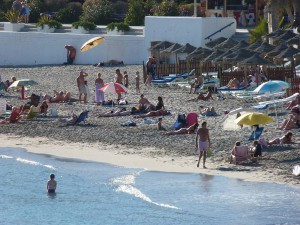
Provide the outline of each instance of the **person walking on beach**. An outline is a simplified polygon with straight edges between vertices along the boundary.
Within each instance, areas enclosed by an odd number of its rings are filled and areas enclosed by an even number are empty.
[[[209,131],[207,128],[207,122],[203,122],[201,125],[201,128],[198,129],[196,137],[196,148],[199,148],[200,151],[199,158],[197,165],[198,168],[202,157],[203,155],[203,168],[206,168],[205,164],[206,160],[206,153],[209,148],[211,144],[210,142]]]
[[[57,183],[55,179],[55,175],[53,174],[51,174],[50,177],[50,179],[47,183],[47,189],[48,193],[55,193],[57,187]]]
[[[120,69],[118,69],[116,70],[115,79],[115,83],[123,84],[123,76],[121,72],[120,73]],[[121,93],[118,93],[118,100],[122,99],[121,98]]]
[[[67,62],[63,64],[68,65],[74,64],[72,63],[74,62],[76,55],[76,50],[73,46],[69,45],[65,45],[65,47],[67,50]]]
[[[77,84],[79,92],[79,101],[81,104],[82,97],[82,93],[84,96],[84,103],[87,103],[87,92],[85,84],[85,80],[84,78],[89,75],[88,74],[82,71],[81,70],[80,74],[77,79]]]
[[[95,81],[95,101],[97,105],[101,105],[99,104],[105,101],[104,98],[104,93],[101,91],[99,89],[104,86],[104,82],[102,78],[101,77],[101,73],[98,73],[97,77]]]
[[[136,93],[139,94],[140,94],[140,76],[138,71],[137,70],[135,79],[136,83]]]
[[[129,85],[129,78],[127,72],[128,71],[124,71],[124,85],[127,89]]]

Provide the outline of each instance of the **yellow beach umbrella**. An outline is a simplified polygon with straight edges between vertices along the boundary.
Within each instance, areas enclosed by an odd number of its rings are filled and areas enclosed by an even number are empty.
[[[93,38],[89,40],[83,44],[80,50],[82,51],[80,52],[83,52],[91,49],[102,43],[105,39],[104,37],[97,37]]]
[[[270,117],[267,115],[266,114],[253,112],[254,113],[248,113],[239,117],[236,120],[235,118],[235,123],[239,125],[251,125],[249,126],[263,124],[269,123],[274,121],[275,120],[271,117]]]

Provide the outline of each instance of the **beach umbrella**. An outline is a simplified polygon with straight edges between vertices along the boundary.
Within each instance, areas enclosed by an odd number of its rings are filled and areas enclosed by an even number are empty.
[[[297,49],[291,46],[288,47],[288,48],[284,50],[280,53],[278,55],[274,56],[274,58],[281,59],[282,59],[289,58],[287,59],[293,58],[293,56],[300,52],[300,50]]]
[[[254,49],[255,52],[264,53],[272,51],[277,47],[274,46],[266,43],[262,43],[258,48]]]
[[[213,60],[212,60],[214,63],[223,62],[223,57],[224,57],[233,53],[233,51],[229,50],[226,51],[222,54],[217,57]]]
[[[37,83],[36,81],[29,79],[20,79],[15,81],[8,87],[9,89],[14,88],[22,88],[21,91],[21,99],[25,99],[25,95],[24,97],[25,91],[25,87],[28,86],[36,85]]]
[[[84,52],[89,50],[97,46],[102,43],[105,39],[104,37],[96,37],[92,38],[83,44],[80,50],[82,51],[80,52]]]
[[[217,45],[227,40],[228,39],[224,37],[220,37],[214,40],[210,41],[207,43],[205,45],[210,48],[213,48]]]
[[[278,42],[278,41],[283,42],[285,42],[290,39],[298,35],[294,33],[293,32],[289,30],[287,31],[282,34],[278,36],[273,37],[274,40]]]
[[[300,35],[298,35],[288,40],[287,43],[290,45],[299,45],[300,43]]]
[[[288,46],[284,44],[281,44],[278,46],[272,51],[266,54],[267,57],[273,57],[277,55],[283,51],[284,50],[288,48]]]
[[[203,60],[203,62],[208,62],[213,60],[223,54],[224,54],[224,51],[218,49],[214,51]]]
[[[261,57],[259,53],[255,53],[254,55],[249,58],[245,59],[240,62],[242,66],[243,65],[272,65],[273,63]]]
[[[160,51],[168,48],[174,44],[173,42],[166,41],[163,41],[159,42],[159,43],[155,45],[148,49],[151,50],[156,50]]]
[[[239,50],[232,53],[228,55],[223,57],[223,60],[226,61],[235,62],[239,62],[252,56],[254,55],[252,54],[256,54],[253,51],[245,49],[239,49]]]
[[[270,93],[274,92],[278,92],[289,88],[290,86],[290,84],[284,81],[283,81],[277,80],[279,81],[268,81],[261,84],[252,92],[255,92],[259,94],[262,94],[270,92]]]
[[[228,38],[228,39],[221,43],[215,46],[214,49],[222,49],[220,50],[225,49],[229,49],[233,47],[239,43],[231,38]]]
[[[280,29],[277,29],[277,30],[271,33],[264,36],[262,37],[265,38],[270,38],[274,37],[279,36],[285,33],[285,31]]]
[[[237,45],[236,45],[231,48],[231,50],[237,50],[241,49],[246,48],[249,46],[249,42],[248,44],[245,40],[240,41]]]
[[[103,87],[102,86],[99,90],[106,93],[123,93],[128,92],[128,89],[123,85],[118,83],[112,82],[108,82],[110,83],[106,83]]]
[[[179,48],[176,50],[172,52],[176,53],[185,53],[189,54],[193,52],[193,51],[197,48],[193,46],[188,43],[186,44],[180,48]]]
[[[171,53],[176,50],[182,47],[183,46],[177,43],[174,44],[167,48],[161,51],[164,53]]]
[[[247,125],[251,126],[255,125],[266,124],[274,121],[275,120],[271,117],[263,113],[251,112],[253,113],[248,113],[244,115],[242,115],[236,119],[235,118],[235,123],[239,125]]]
[[[192,54],[194,53],[192,53],[187,56],[187,59],[190,60],[201,60],[201,61],[212,53],[213,52],[209,50],[209,51],[204,50],[204,51],[197,53]]]
[[[253,43],[247,47],[246,48],[246,49],[251,50],[253,50],[259,47],[262,43],[261,41],[258,41]]]

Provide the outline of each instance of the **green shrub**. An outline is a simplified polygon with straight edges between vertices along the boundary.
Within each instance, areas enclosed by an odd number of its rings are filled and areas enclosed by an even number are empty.
[[[130,28],[126,23],[122,22],[118,23],[111,23],[107,25],[107,29],[111,31],[113,31],[116,27],[117,29],[117,31],[121,31],[125,32],[130,30]]]
[[[30,22],[34,22],[34,23],[38,22],[38,21],[40,18],[40,16],[42,4],[40,0],[31,0],[29,4],[28,5],[29,9],[30,7]]]
[[[18,11],[12,10],[10,10],[5,13],[4,14],[4,18],[8,21],[12,23],[18,23],[19,16],[20,12]]]
[[[145,14],[144,9],[144,5],[143,0],[129,0],[129,9],[125,19],[125,22],[130,25],[144,25]]]
[[[111,20],[113,14],[113,10],[111,1],[109,0],[86,0],[83,5],[83,14],[82,14],[80,19],[82,20],[91,21],[97,24],[105,24]]]
[[[77,2],[72,2],[68,4],[66,8],[63,8],[58,11],[57,20],[63,23],[72,23],[79,20],[80,16],[82,13],[82,7],[81,3]]]
[[[156,4],[152,10],[154,11],[154,15],[157,16],[178,16],[180,13],[178,4],[172,0],[165,0],[160,4]]]
[[[55,20],[51,19],[49,18],[51,17],[46,16],[42,16],[38,23],[36,25],[39,27],[44,28],[45,23],[46,24],[50,27],[48,28],[53,28],[57,29],[61,27],[62,25],[61,23]]]
[[[72,22],[72,27],[76,29],[78,29],[79,26],[83,27],[84,29],[89,31],[91,30],[95,30],[96,28],[96,24],[92,22],[86,21],[78,21],[73,23]]]

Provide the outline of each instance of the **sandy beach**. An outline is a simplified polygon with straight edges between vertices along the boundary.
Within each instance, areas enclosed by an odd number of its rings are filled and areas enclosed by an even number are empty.
[[[108,118],[98,117],[100,113],[108,112],[112,108],[93,104],[94,94],[94,81],[98,72],[101,72],[105,83],[113,80],[116,67],[97,68],[99,67],[74,65],[75,66],[47,66],[15,68],[0,68],[2,80],[10,79],[13,75],[18,79],[30,78],[38,82],[38,85],[32,86],[29,93],[53,95],[53,89],[58,91],[65,90],[70,91],[73,98],[78,98],[76,79],[81,69],[88,73],[87,81],[91,92],[89,103],[85,105],[78,102],[66,103],[55,103],[59,113],[57,118],[40,116],[30,120],[22,120],[14,124],[1,124],[0,129],[0,147],[22,147],[33,153],[46,154],[62,157],[75,158],[109,163],[127,167],[164,171],[177,172],[205,173],[215,175],[222,175],[252,181],[262,181],[282,183],[296,185],[300,183],[300,179],[291,174],[294,165],[299,164],[300,155],[299,144],[295,144],[269,147],[263,150],[263,158],[257,163],[251,163],[239,165],[229,164],[228,160],[232,147],[236,141],[243,141],[244,135],[250,136],[250,130],[246,129],[224,130],[223,123],[224,112],[241,107],[247,107],[258,103],[253,100],[243,100],[231,98],[219,101],[214,93],[214,100],[205,101],[187,101],[196,97],[197,95],[189,94],[187,90],[168,88],[160,88],[146,87],[141,84],[141,91],[151,103],[156,104],[158,95],[163,98],[166,108],[171,111],[171,115],[163,116],[163,125],[169,132],[179,113],[199,112],[199,106],[214,106],[219,116],[207,117],[199,117],[199,122],[207,121],[210,132],[214,156],[207,159],[207,165],[208,169],[196,168],[198,155],[194,154],[195,148],[195,135],[176,135],[168,136],[163,134],[167,131],[157,131],[157,124],[141,124],[144,119],[135,119],[131,116],[112,117]],[[125,106],[129,109],[138,105],[139,94],[135,92],[134,74],[138,70],[142,75],[142,65],[137,65],[119,67],[122,72],[127,71],[129,75],[129,92],[125,97],[129,104]],[[77,126],[65,126],[65,120],[74,112],[78,114],[85,109],[90,110],[88,124],[81,124]],[[278,123],[274,122],[264,125],[263,138],[270,139],[281,136],[286,132],[276,129]],[[20,93],[6,93],[4,97],[9,104],[18,106],[27,102],[20,99]],[[120,124],[130,119],[138,124],[134,127],[124,127]],[[278,121],[281,122],[290,115],[283,111],[278,117]],[[294,134],[294,141],[300,141],[298,130],[291,130]],[[116,100],[116,94],[107,94],[106,99]],[[154,122],[158,119],[153,117]]]

